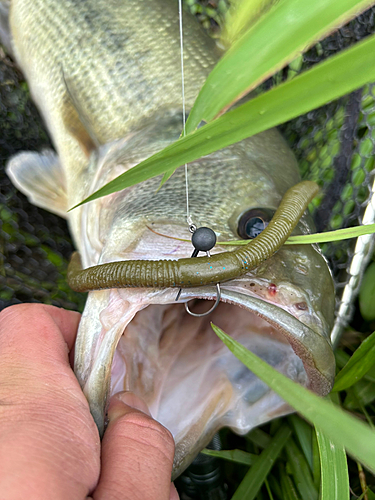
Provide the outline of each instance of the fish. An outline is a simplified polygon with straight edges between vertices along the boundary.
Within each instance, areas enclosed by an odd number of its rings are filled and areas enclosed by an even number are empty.
[[[67,211],[108,182],[179,138],[182,128],[181,75],[177,2],[166,0],[10,0],[8,40],[17,63],[25,75],[32,95],[48,128],[55,150],[24,151],[9,160],[7,171],[14,184],[35,204],[66,218],[84,268],[126,260],[172,260],[190,257],[192,250],[186,216],[185,170],[180,169],[160,188],[160,178],[154,178]],[[235,357],[211,330],[211,321],[289,378],[323,396],[332,388],[335,366],[330,334],[334,318],[335,292],[331,271],[317,245],[288,245],[244,274],[221,283],[220,304],[211,314],[198,317],[188,314],[185,304],[196,314],[205,313],[216,298],[216,287],[207,285],[184,288],[176,302],[176,287],[131,287],[90,290],[76,339],[74,369],[101,435],[104,431],[108,398],[119,390],[133,391],[146,402],[153,417],[171,431],[176,444],[172,478],[176,478],[219,429],[225,426],[242,435],[272,419],[294,411]],[[210,227],[218,237],[212,256],[226,250],[219,242],[243,238],[255,238],[268,224],[287,190],[301,181],[295,156],[277,130],[269,130],[188,164],[189,207],[191,219],[197,227]],[[202,85],[221,55],[214,40],[206,35],[193,17],[183,14],[186,110],[190,110]],[[305,211],[293,234],[306,234],[315,230],[311,217]]]

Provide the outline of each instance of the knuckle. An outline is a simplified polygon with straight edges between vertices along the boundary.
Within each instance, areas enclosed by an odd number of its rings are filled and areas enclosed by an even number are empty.
[[[169,458],[173,459],[175,445],[172,435],[169,430],[168,430],[158,422],[142,412],[131,412],[121,418],[123,424],[122,429],[126,436],[140,443],[156,450],[167,456]]]
[[[57,345],[61,345],[58,332],[58,327],[50,313],[48,308],[51,307],[43,304],[18,304],[7,308],[0,314],[0,341],[7,340],[9,349],[21,349],[20,355],[28,355],[37,351],[37,348],[47,349],[52,344]],[[30,346],[31,350],[26,349],[25,345]]]
[[[31,321],[34,317],[40,319],[41,317],[46,315],[45,306],[42,304],[18,304],[5,308],[0,314],[0,324],[3,324],[7,322],[14,323],[20,319],[26,317]]]

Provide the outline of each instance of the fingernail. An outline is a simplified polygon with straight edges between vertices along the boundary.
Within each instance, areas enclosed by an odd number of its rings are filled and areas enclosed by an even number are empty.
[[[116,394],[112,397],[111,401],[112,403],[112,400],[119,400],[126,405],[138,410],[139,410],[148,415],[151,416],[150,412],[145,402],[133,393],[128,391],[124,391]]]

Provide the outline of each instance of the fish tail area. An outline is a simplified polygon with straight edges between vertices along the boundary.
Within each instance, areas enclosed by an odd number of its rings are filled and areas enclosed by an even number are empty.
[[[22,152],[11,158],[6,167],[6,171],[12,182],[21,192],[27,196],[32,204],[57,214],[62,217],[67,218],[67,205],[66,182],[64,172],[61,164],[55,152],[51,150],[46,150],[41,153],[29,152]]]

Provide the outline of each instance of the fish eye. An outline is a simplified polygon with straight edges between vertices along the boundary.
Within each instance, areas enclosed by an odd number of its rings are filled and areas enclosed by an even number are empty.
[[[253,239],[257,237],[267,226],[271,219],[275,211],[269,209],[265,209],[255,208],[256,209],[251,209],[241,215],[238,224],[237,232],[242,239]]]

